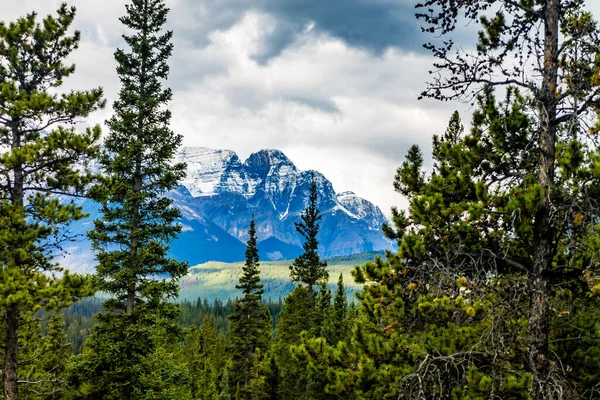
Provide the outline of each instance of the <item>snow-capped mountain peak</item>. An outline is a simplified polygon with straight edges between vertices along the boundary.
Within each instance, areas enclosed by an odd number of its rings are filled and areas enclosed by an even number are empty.
[[[262,150],[252,154],[242,163],[235,152],[201,147],[184,147],[174,161],[187,163],[187,176],[180,187],[169,193],[175,207],[180,210],[182,231],[180,237],[172,243],[171,252],[177,259],[188,262],[192,265],[207,261],[232,261],[243,260],[250,219],[255,217],[261,259],[296,258],[302,251],[302,240],[295,227],[307,205],[311,177],[313,173],[318,189],[318,205],[322,218],[318,237],[321,255],[327,257],[393,248],[393,243],[384,238],[380,227],[386,220],[378,207],[350,192],[336,194],[330,181],[318,171],[301,171],[280,150]],[[83,238],[81,243],[72,251],[73,257],[61,262],[66,263],[85,264],[90,268],[94,264],[90,243]],[[85,208],[93,216],[72,225],[71,229],[82,233],[82,239],[94,218],[98,218],[98,205],[90,202]]]
[[[343,208],[356,217],[363,220],[368,223],[371,229],[380,230],[383,223],[388,221],[379,208],[370,202],[358,196],[353,192],[348,191],[337,194],[337,199]]]
[[[228,150],[223,150],[211,149],[203,147],[183,147],[177,157],[177,162],[185,162],[187,165],[187,176],[182,180],[181,184],[187,188],[193,197],[214,195],[218,192],[217,188],[221,182],[225,173],[230,165],[240,164],[239,160],[235,152]]]
[[[264,149],[254,153],[252,153],[244,163],[245,166],[251,169],[263,172],[264,171],[268,172],[280,168],[285,167],[293,171],[297,171],[297,169],[293,163],[282,151],[274,149]]]

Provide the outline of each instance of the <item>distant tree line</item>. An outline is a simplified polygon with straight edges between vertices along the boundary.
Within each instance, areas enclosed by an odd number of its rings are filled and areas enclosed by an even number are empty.
[[[55,15],[38,21],[35,12],[0,27],[0,387],[4,400],[49,399],[600,399],[600,142],[600,27],[582,0],[500,0],[478,1],[428,0],[416,6],[424,31],[436,37],[424,46],[436,57],[432,79],[421,97],[471,102],[474,111],[468,131],[455,111],[444,134],[433,136],[432,166],[427,169],[421,148],[411,146],[394,179],[394,189],[410,201],[407,211],[392,210],[392,224],[382,226],[386,237],[397,242],[398,249],[354,269],[353,278],[364,287],[357,295],[359,306],[348,305],[341,275],[335,293],[327,289],[327,264],[318,255],[319,212],[317,184],[313,175],[306,207],[295,227],[303,241],[303,253],[290,265],[290,278],[297,286],[282,302],[264,302],[254,218],[249,226],[244,268],[237,286],[242,297],[226,302],[176,303],[179,279],[186,274],[187,265],[168,257],[169,243],[178,236],[180,214],[166,195],[184,177],[185,165],[171,162],[183,138],[169,129],[171,90],[163,87],[169,73],[172,32],[164,30],[168,11],[164,0],[130,0],[121,21],[128,30],[123,37],[127,48],[114,52],[121,88],[102,149],[98,125],[79,133],[75,124],[106,105],[101,89],[60,93],[62,84],[76,69],[65,61],[78,46],[81,34],[70,30],[76,11],[62,4]],[[95,275],[72,274],[53,260],[70,238],[68,224],[86,216],[75,197],[89,197],[100,204],[101,215],[89,233],[97,259]],[[467,21],[480,27],[474,47],[457,46],[449,35]],[[99,291],[108,297],[102,300],[88,299]],[[96,161],[99,174],[89,167]]]
[[[180,311],[177,322],[181,327],[200,326],[207,317],[214,325],[217,334],[226,334],[229,330],[231,325],[228,316],[233,312],[235,300],[222,301],[218,299],[211,301],[204,299],[198,299],[194,302],[186,301],[179,303]],[[103,300],[99,298],[86,298],[63,310],[64,326],[67,340],[75,354],[79,353],[85,339],[91,332],[96,322],[95,315],[101,311]],[[261,302],[268,309],[273,321],[272,328],[275,329],[283,306],[283,299],[280,298],[276,301],[269,300]],[[46,320],[47,315],[43,315],[41,319]]]

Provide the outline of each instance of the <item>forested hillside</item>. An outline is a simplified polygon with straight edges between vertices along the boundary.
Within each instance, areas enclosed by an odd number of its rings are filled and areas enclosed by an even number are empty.
[[[179,298],[194,302],[198,298],[206,298],[210,300],[218,299],[224,301],[238,297],[239,292],[235,287],[238,279],[242,274],[243,263],[231,263],[210,262],[190,267],[188,274],[180,282]],[[376,256],[383,256],[383,253],[375,252],[371,253],[363,253],[351,256],[327,258],[329,274],[328,289],[334,289],[337,283],[337,279],[341,273],[344,278],[348,300],[354,299],[354,293],[360,290],[361,286],[354,283],[351,272],[354,267],[374,260]],[[284,297],[292,291],[295,285],[289,278],[289,266],[293,260],[261,262],[261,279],[265,286],[263,298],[275,300]]]
[[[323,177],[314,171],[299,173],[298,183],[284,204],[297,206],[297,220],[289,221],[298,257],[280,264],[261,261],[259,233],[264,215],[250,207],[237,217],[227,196],[214,198],[203,205],[229,210],[216,219],[244,241],[244,264],[209,263],[193,267],[171,256],[171,246],[187,227],[181,208],[175,207],[173,193],[187,178],[185,160],[176,159],[185,137],[174,130],[173,91],[169,86],[175,33],[165,27],[174,2],[163,0],[127,0],[120,23],[126,32],[114,53],[119,86],[106,127],[81,124],[107,105],[103,89],[72,88],[64,83],[76,71],[72,61],[82,37],[74,27],[76,9],[63,3],[54,14],[39,18],[36,12],[0,24],[0,395],[2,400],[297,399],[600,399],[600,73],[600,26],[584,0],[427,0],[415,5],[425,50],[431,53],[430,79],[418,99],[471,105],[471,115],[449,112],[447,127],[431,137],[431,153],[415,144],[409,148],[390,183],[408,204],[405,209],[393,208],[381,231],[398,249],[349,259],[323,259],[324,250]],[[98,212],[86,233],[96,258],[94,274],[75,274],[60,264],[75,239],[70,227],[87,217],[82,202],[95,202]],[[329,198],[346,221],[366,203],[349,193]],[[337,10],[343,26],[370,16],[368,12],[352,18]],[[322,29],[314,20],[301,31],[302,36]],[[397,50],[380,48],[372,56],[384,59]],[[313,101],[313,106],[335,112],[343,97],[334,106]],[[257,155],[255,170],[274,165]],[[281,36],[298,29],[289,25],[273,33]],[[249,168],[246,184],[260,182]],[[326,229],[329,236],[346,227],[341,224]],[[272,66],[268,58],[252,62]],[[257,13],[246,21],[257,26]],[[293,191],[302,187],[303,202]],[[300,47],[315,44],[305,37]],[[242,97],[253,97],[241,86]]]

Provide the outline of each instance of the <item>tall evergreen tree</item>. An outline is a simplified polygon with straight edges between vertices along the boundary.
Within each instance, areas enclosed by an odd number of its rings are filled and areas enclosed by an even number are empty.
[[[309,312],[309,291],[307,287],[303,285],[297,285],[294,289],[285,299],[283,308],[280,314],[280,318],[277,325],[277,339],[274,345],[274,352],[280,375],[280,379],[278,383],[278,394],[283,400],[299,398],[305,398],[309,395],[308,388],[308,379],[307,362],[303,360],[298,360],[290,351],[291,346],[298,344],[300,340],[301,333],[310,329],[310,321],[312,316]]]
[[[64,200],[64,195],[83,195],[92,175],[87,172],[87,161],[96,154],[101,129],[97,126],[82,133],[77,132],[71,125],[104,106],[103,90],[73,91],[60,95],[56,91],[75,70],[75,65],[64,64],[66,60],[79,45],[80,32],[68,33],[75,16],[75,9],[62,4],[55,16],[47,16],[40,24],[34,12],[8,24],[0,23],[0,308],[0,327],[3,336],[0,342],[2,390],[4,400],[18,400],[19,384],[36,383],[20,377],[19,365],[24,363],[20,354],[39,357],[26,349],[26,336],[22,334],[22,328],[39,325],[38,311],[44,306],[49,310],[57,310],[77,298],[91,293],[88,280],[82,276],[70,274],[53,261],[53,257],[61,253],[60,243],[69,238],[64,228],[72,221],[85,217],[81,207],[73,202]],[[34,339],[31,346],[38,346]]]
[[[562,180],[557,165],[563,150],[559,141],[584,149],[598,144],[583,139],[585,131],[595,135],[600,131],[600,71],[598,67],[600,29],[591,11],[584,0],[505,0],[483,1],[426,0],[417,5],[417,16],[423,23],[423,31],[436,35],[434,42],[425,45],[436,58],[433,80],[422,95],[443,100],[459,99],[473,102],[484,85],[518,87],[529,100],[524,106],[535,127],[535,135],[528,146],[530,153],[535,153],[537,158],[531,167],[538,174],[533,178],[539,191],[531,215],[532,245],[529,251],[533,258],[524,265],[527,270],[527,295],[531,298],[527,329],[528,366],[532,376],[532,399],[545,399],[553,389],[555,394],[563,392],[563,384],[556,385],[552,368],[548,368],[550,322],[553,311],[550,306],[553,289],[556,285],[555,256],[566,231],[561,218],[564,210],[573,206],[574,197],[566,196],[561,187]],[[465,24],[465,20],[481,24],[473,46],[457,46],[451,36],[458,27]]]
[[[328,313],[324,322],[321,336],[325,338],[328,344],[335,345],[341,340],[345,340],[348,336],[348,308],[347,301],[343,279],[343,274],[340,274],[338,281],[337,288],[331,312]]]
[[[317,297],[311,323],[311,335],[316,337],[323,336],[326,322],[329,318],[332,310],[331,299],[331,292],[327,286],[327,281],[324,280],[320,282],[319,293]]]
[[[541,388],[536,385],[530,359],[528,322],[533,298],[528,293],[528,274],[532,270],[534,239],[533,217],[539,204],[540,188],[535,181],[537,154],[529,149],[536,131],[532,118],[526,114],[527,100],[514,89],[507,90],[504,102],[496,101],[492,88],[487,86],[479,97],[470,132],[465,133],[457,113],[453,114],[445,134],[433,139],[433,172],[426,177],[423,172],[421,154],[415,146],[396,175],[396,188],[408,197],[410,204],[407,214],[394,210],[394,229],[388,228],[389,237],[398,240],[398,252],[358,268],[353,272],[358,283],[367,283],[359,295],[361,310],[349,348],[343,341],[333,348],[308,340],[304,349],[315,366],[328,365],[328,391],[365,398],[499,398],[528,399],[541,395],[548,399],[591,399],[600,396],[598,387],[600,354],[600,280],[594,271],[600,252],[596,200],[600,194],[599,154],[596,148],[585,150],[582,142],[573,142],[568,135],[557,138],[560,151],[556,167],[560,182],[555,189],[563,196],[563,209],[555,211],[563,225],[564,232],[553,254],[552,289],[547,299],[553,312],[548,323],[548,353],[536,361],[543,364],[547,384]]]
[[[291,347],[300,344],[300,334],[305,331],[309,337],[320,336],[324,319],[324,315],[330,307],[331,295],[326,286],[328,278],[327,265],[318,255],[318,242],[317,237],[320,227],[319,222],[322,218],[317,206],[318,200],[318,192],[317,183],[313,172],[311,178],[307,207],[301,217],[301,221],[295,223],[296,229],[304,239],[304,253],[295,259],[290,268],[291,281],[299,283],[292,292],[286,297],[277,327],[278,333],[275,349],[276,359],[280,369],[281,377],[279,388],[279,395],[284,399],[301,398],[310,399],[315,395],[314,390],[319,389],[319,385],[315,378],[307,368],[307,360],[300,359],[291,352]],[[314,287],[317,283],[321,285],[320,296],[316,294]]]
[[[236,288],[242,290],[243,296],[235,302],[233,313],[229,316],[231,323],[231,338],[230,351],[233,367],[231,373],[232,387],[236,388],[236,398],[248,400],[256,390],[251,390],[251,379],[259,379],[255,376],[261,368],[257,368],[262,361],[255,359],[256,354],[265,355],[269,348],[271,336],[271,319],[268,308],[261,303],[263,291],[263,285],[260,280],[259,261],[254,217],[252,217],[248,232],[249,237],[245,254],[246,259],[242,275]]]
[[[312,294],[314,288],[320,281],[328,279],[327,264],[321,260],[318,254],[318,248],[319,244],[317,237],[320,226],[319,222],[322,218],[317,206],[318,198],[318,191],[317,184],[314,173],[311,173],[311,183],[309,189],[308,205],[301,217],[301,222],[295,222],[296,230],[304,239],[303,248],[305,252],[295,259],[293,264],[290,268],[290,276],[293,282],[298,282],[306,285]]]
[[[81,365],[80,374],[92,383],[91,395],[124,399],[135,397],[135,393],[144,392],[145,357],[155,352],[156,332],[174,333],[179,307],[168,301],[178,295],[177,279],[186,273],[188,265],[168,257],[169,242],[177,236],[182,228],[177,223],[180,213],[166,196],[167,192],[175,187],[184,174],[185,165],[170,163],[183,137],[173,133],[169,127],[171,113],[166,107],[172,96],[171,90],[161,87],[169,72],[167,61],[173,49],[171,31],[163,31],[169,11],[163,0],[132,0],[126,7],[127,14],[119,19],[131,32],[122,36],[130,50],[118,49],[115,53],[118,74],[122,84],[118,99],[114,104],[115,115],[106,122],[110,130],[99,162],[107,178],[94,194],[102,206],[102,219],[95,221],[94,229],[89,233],[98,260],[97,273],[102,282],[100,288],[112,297],[104,303],[105,311],[98,316],[99,324],[90,338]]]

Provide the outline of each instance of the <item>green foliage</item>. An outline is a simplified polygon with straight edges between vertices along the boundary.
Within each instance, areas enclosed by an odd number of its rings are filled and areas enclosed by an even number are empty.
[[[188,328],[183,347],[182,356],[183,360],[187,366],[190,379],[190,389],[191,399],[206,400],[215,400],[220,398],[218,393],[229,393],[229,388],[230,384],[226,367],[225,344],[223,336],[218,336],[213,322],[205,317],[203,324],[199,327],[192,327]]]
[[[305,252],[296,259],[290,269],[290,276],[292,281],[300,283],[285,299],[278,326],[277,334],[277,340],[274,346],[274,351],[281,378],[279,385],[278,395],[283,399],[315,399],[322,395],[324,382],[321,376],[308,369],[308,363],[306,358],[298,355],[295,346],[299,345],[302,337],[317,337],[321,335],[326,321],[331,311],[331,293],[326,286],[329,275],[326,269],[327,263],[321,260],[318,255],[318,244],[317,235],[319,231],[318,221],[322,218],[317,207],[318,194],[315,178],[313,172],[310,186],[308,206],[302,216],[302,221],[296,224],[297,230],[305,240],[303,247]],[[313,287],[320,283],[320,290],[317,295]]]
[[[171,334],[163,330],[158,329],[153,332],[153,337],[155,341],[152,346],[154,352],[145,356],[142,360],[143,364],[139,366],[142,371],[149,371],[140,375],[140,381],[138,385],[134,385],[135,389],[132,398],[147,400],[157,399],[164,400],[179,399],[184,400],[191,399],[188,382],[189,376],[187,368],[179,361],[181,357],[180,353],[181,349],[178,343],[172,341]]]
[[[225,302],[230,298],[235,298],[239,293],[235,286],[243,272],[244,263],[209,262],[189,268],[187,275],[180,280],[180,299],[194,302],[199,298],[205,298],[211,303],[216,300]],[[289,280],[289,259],[280,261],[261,261],[261,281],[264,285],[265,292],[262,297],[267,300],[271,298],[274,303],[279,298],[284,299],[296,286]],[[352,280],[351,272],[354,266],[363,264],[367,261],[371,261],[375,258],[374,254],[369,253],[352,257],[331,259],[327,260],[330,277],[328,283],[328,288],[334,288],[340,272],[344,275],[345,287],[348,299],[353,299],[355,291],[360,291],[361,287]]]
[[[261,304],[263,290],[263,286],[260,280],[259,261],[255,225],[253,217],[248,231],[249,237],[246,250],[246,262],[243,268],[243,273],[236,288],[242,290],[243,297],[235,302],[233,313],[229,317],[231,323],[230,342],[229,351],[231,355],[231,384],[235,389],[235,399],[255,399],[257,394],[265,392],[266,379],[264,375],[267,371],[261,366],[262,360],[262,355],[268,351],[271,339],[271,319],[268,308]]]
[[[0,22],[0,164],[0,174],[4,177],[0,187],[0,311],[3,336],[0,341],[3,352],[2,376],[4,397],[13,400],[18,399],[18,386],[37,385],[37,379],[44,379],[46,367],[28,365],[37,372],[27,375],[17,367],[25,362],[24,355],[36,358],[35,351],[43,351],[42,342],[53,339],[39,335],[40,324],[38,311],[43,307],[50,311],[55,311],[93,292],[88,278],[63,271],[52,257],[61,254],[61,244],[71,239],[64,229],[70,222],[85,217],[81,207],[72,201],[67,201],[66,196],[83,194],[92,177],[87,167],[89,161],[97,152],[100,129],[97,125],[80,134],[72,127],[73,123],[104,106],[102,89],[57,94],[64,80],[74,72],[75,66],[64,63],[79,44],[79,32],[69,33],[76,11],[62,4],[55,16],[48,16],[40,23],[35,12],[10,23]],[[42,392],[49,390],[51,385],[42,383],[40,388]]]
[[[254,361],[250,367],[248,383],[245,388],[238,384],[235,398],[244,398],[254,400],[265,400],[270,399],[273,392],[270,386],[269,377],[272,377],[273,374],[271,370],[272,366],[271,362],[271,358],[261,352],[258,347],[251,358]]]
[[[583,299],[597,278],[596,254],[588,244],[588,239],[596,236],[598,183],[593,173],[600,122],[600,71],[598,67],[600,28],[586,2],[577,0],[540,0],[479,2],[447,0],[426,0],[416,6],[424,31],[436,35],[435,41],[425,44],[435,58],[432,81],[421,95],[442,100],[461,99],[480,106],[473,120],[473,131],[462,140],[445,137],[434,150],[439,167],[426,186],[432,189],[429,194],[410,186],[414,182],[403,179],[401,186],[412,199],[411,222],[402,225],[398,238],[409,235],[402,231],[412,225],[414,240],[406,250],[425,251],[453,270],[458,250],[475,258],[471,264],[503,279],[512,272],[526,281],[521,285],[523,304],[519,309],[528,321],[525,335],[526,369],[532,378],[528,394],[534,399],[595,397],[597,388],[579,385],[584,374],[573,379],[570,368],[579,368],[581,364],[566,367],[554,352],[553,323],[556,319],[556,290],[568,290]],[[451,35],[466,22],[480,24],[475,46],[457,46]],[[492,87],[502,87],[510,98],[500,108],[489,94]],[[562,318],[569,320],[595,304],[588,303],[575,309],[563,310]],[[432,253],[430,243],[437,234],[443,245],[436,247],[450,256]],[[421,232],[415,225],[425,219],[431,222],[429,232]],[[446,214],[447,219],[428,218],[428,212]],[[588,270],[591,283],[580,278]],[[459,268],[458,274],[465,274],[465,268]],[[524,94],[521,100],[516,87]]]
[[[110,130],[99,163],[105,175],[101,185],[96,186],[93,195],[101,203],[102,219],[94,221],[94,229],[88,232],[98,259],[97,274],[101,281],[100,289],[113,297],[104,303],[105,312],[98,315],[98,322],[79,360],[78,379],[87,397],[120,398],[138,398],[147,392],[165,397],[177,390],[178,367],[168,358],[163,358],[163,368],[157,371],[153,366],[158,354],[164,354],[176,339],[177,327],[175,323],[180,307],[168,301],[178,295],[178,279],[187,272],[187,265],[168,257],[169,242],[182,230],[176,221],[180,214],[166,195],[167,191],[174,189],[184,173],[184,165],[171,163],[182,137],[173,133],[169,127],[171,113],[166,107],[172,96],[170,89],[163,89],[161,83],[169,77],[167,61],[172,52],[171,31],[161,32],[166,21],[168,9],[162,0],[133,0],[126,7],[127,13],[120,20],[132,33],[123,36],[131,52],[119,49],[114,53],[122,85],[118,100],[114,104],[115,115],[106,123]],[[161,388],[156,389],[147,377],[160,373]]]
[[[412,149],[396,177],[395,187],[410,198],[409,214],[396,213],[395,228],[386,228],[398,242],[398,253],[367,263],[354,271],[356,282],[365,284],[358,296],[361,306],[352,341],[328,347],[321,339],[303,341],[303,349],[314,369],[326,367],[326,392],[361,398],[417,398],[445,394],[442,398],[523,398],[530,399],[533,382],[528,356],[528,325],[531,298],[526,295],[532,268],[535,212],[540,206],[540,190],[536,182],[536,157],[528,150],[535,133],[530,120],[524,113],[526,101],[515,89],[508,90],[504,103],[497,103],[489,86],[479,98],[470,133],[465,135],[457,113],[453,114],[445,135],[433,139],[434,172],[427,178],[415,165],[421,165],[421,157]],[[598,298],[592,292],[596,279],[592,271],[598,252],[590,242],[595,242],[595,210],[586,208],[587,200],[579,193],[584,186],[590,195],[600,188],[589,172],[595,156],[591,151],[579,153],[579,166],[574,173],[558,173],[556,195],[561,197],[564,235],[557,238],[557,247],[548,277],[553,284],[549,299],[553,312],[548,328],[550,350],[540,360],[547,372],[548,385],[542,392],[550,398],[563,389],[566,398],[592,398],[597,395],[597,366],[600,360],[594,357],[600,341],[598,334]],[[586,213],[586,218],[577,217],[578,213]],[[423,178],[415,185],[415,176]]]
[[[232,364],[228,363],[224,366],[221,384],[221,389],[218,396],[218,400],[232,400],[231,389],[231,384],[229,378],[229,372],[231,369],[231,365]]]
[[[25,344],[19,353],[19,374],[22,378],[19,390],[19,396],[26,399],[53,400],[63,399],[71,392],[66,381],[67,370],[73,355],[71,346],[67,343],[61,314],[57,311],[47,312],[43,310],[29,319],[30,323],[23,325],[19,333],[21,343]]]
[[[322,335],[325,327],[325,325],[331,314],[332,309],[331,302],[331,291],[327,287],[326,281],[322,281],[320,284],[320,289],[316,300],[316,304],[312,313],[310,324],[310,331],[311,335],[317,337]]]
[[[193,326],[201,326],[206,316],[214,325],[218,335],[225,335],[228,331],[230,326],[229,315],[233,312],[234,301],[230,299],[223,303],[218,299],[211,303],[206,299],[198,299],[192,303],[186,301],[178,304],[181,310],[178,320],[178,325],[184,329]],[[75,355],[79,353],[85,338],[90,334],[97,321],[95,317],[102,309],[102,298],[86,298],[63,310],[66,339],[71,344]],[[264,301],[260,304],[268,309],[273,321],[272,329],[275,329],[284,302],[280,298],[277,302]]]
[[[311,315],[309,310],[310,298],[309,289],[302,285],[297,285],[292,293],[287,296],[281,313],[279,322],[277,326],[277,337],[274,346],[274,352],[281,378],[279,384],[279,395],[281,399],[301,398],[303,396],[307,396],[307,362],[294,357],[290,351],[290,347],[298,343],[301,332],[310,330],[311,326],[310,323]]]
[[[328,344],[336,346],[338,342],[343,340],[346,341],[349,339],[349,316],[347,300],[343,280],[343,275],[340,274],[332,308],[328,314],[327,312],[321,331],[321,336],[325,338]]]
[[[279,392],[279,388],[281,380],[281,377],[278,365],[274,354],[271,354],[269,358],[268,357],[269,362],[268,367],[265,367],[266,371],[265,378],[266,376],[266,390],[265,392],[270,400],[280,400]]]
[[[184,172],[184,164],[171,164],[171,160],[181,142],[181,135],[174,134],[169,128],[171,114],[166,106],[172,95],[170,89],[162,89],[161,81],[167,78],[169,69],[166,62],[172,51],[171,32],[159,33],[165,23],[168,10],[162,0],[133,0],[121,22],[133,31],[132,36],[124,35],[125,42],[132,48],[130,54],[120,49],[116,51],[117,71],[123,85],[114,106],[115,114],[107,123],[110,129],[99,163],[106,176],[102,185],[97,186],[94,194],[102,206],[102,219],[94,221],[94,229],[89,234],[98,258],[97,275],[103,279],[102,290],[115,296],[115,301],[107,302],[106,308],[111,311],[126,310],[129,314],[138,305],[158,310],[167,298],[175,298],[178,292],[177,279],[186,273],[187,265],[169,258],[167,254],[169,241],[175,238],[182,228],[176,222],[180,212],[171,206],[172,201],[166,197],[166,192],[176,187]],[[172,318],[175,309],[159,310],[167,318]],[[172,279],[153,279],[160,275],[166,275]]]
[[[300,282],[308,286],[311,291],[316,284],[323,280],[327,280],[329,276],[326,269],[327,263],[321,260],[318,254],[318,242],[317,237],[320,225],[318,223],[322,218],[317,207],[318,195],[316,180],[315,182],[314,172],[311,176],[311,183],[309,191],[309,202],[307,207],[301,217],[301,222],[295,222],[296,230],[304,239],[303,249],[304,253],[299,256],[290,267],[290,277],[293,282]]]
[[[79,353],[85,339],[92,331],[92,329],[96,322],[94,315],[101,311],[102,307],[102,301],[98,298],[86,298],[75,303],[69,307],[63,310],[64,323],[66,334],[66,340],[70,343],[75,354]]]
[[[318,257],[319,215],[317,185],[312,174],[308,205],[296,227],[304,242],[304,253],[288,268],[294,289],[282,302],[264,302],[265,284],[281,296],[293,286],[272,263],[260,274],[254,218],[251,222],[245,264],[239,268],[212,263],[194,268],[183,284],[188,294],[216,282],[213,273],[230,282],[231,292],[218,287],[223,300],[236,288],[244,295],[237,300],[173,304],[188,266],[168,257],[169,243],[180,233],[179,213],[166,196],[183,176],[185,165],[170,162],[182,140],[169,129],[171,90],[161,88],[168,75],[172,32],[161,33],[168,13],[164,0],[131,0],[121,21],[131,31],[123,38],[132,51],[116,50],[115,57],[122,86],[103,152],[98,152],[99,127],[80,134],[68,126],[104,106],[101,89],[58,95],[56,90],[75,69],[63,62],[78,45],[79,33],[67,34],[75,12],[65,6],[39,24],[34,13],[8,25],[0,22],[0,147],[0,171],[6,179],[0,186],[0,318],[3,398],[45,399],[387,399],[592,399],[600,397],[600,280],[599,276],[600,228],[596,199],[600,197],[600,153],[594,136],[600,131],[598,25],[580,0],[499,0],[494,3],[427,0],[418,7],[427,32],[452,33],[462,14],[481,25],[474,53],[450,55],[454,41],[426,45],[440,61],[435,66],[444,72],[422,95],[442,99],[465,98],[477,106],[467,133],[455,111],[444,134],[433,138],[431,174],[426,174],[423,155],[417,145],[410,148],[396,175],[393,187],[410,201],[408,211],[392,210],[392,224],[383,228],[387,237],[397,241],[398,251],[356,267],[352,274],[363,290],[356,294],[361,306],[349,305],[342,273],[332,305],[327,264]],[[87,164],[97,154],[104,175],[89,193],[102,205],[102,216],[89,234],[97,253],[99,281],[64,271],[52,260],[68,237],[64,227],[85,215],[79,206],[65,197],[83,195],[94,181]],[[111,296],[93,324],[92,316],[99,310],[95,302],[80,303],[60,314],[62,308],[97,289]],[[492,87],[504,85],[505,99],[499,103]],[[79,352],[83,338],[91,332],[75,361],[69,341]],[[272,325],[276,324],[276,342],[271,343]]]

